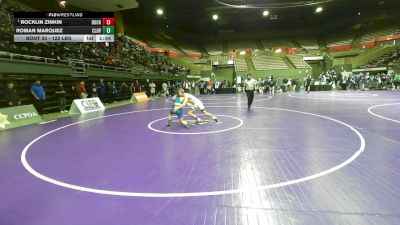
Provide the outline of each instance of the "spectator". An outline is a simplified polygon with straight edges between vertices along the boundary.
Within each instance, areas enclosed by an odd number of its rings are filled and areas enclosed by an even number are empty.
[[[87,91],[85,87],[85,81],[82,80],[81,82],[77,84],[75,90],[77,94],[78,97],[82,99],[84,99],[88,97],[88,95]]]
[[[59,106],[59,111],[62,113],[67,112],[66,107],[66,92],[63,86],[63,83],[61,82],[59,82],[59,86],[57,88],[55,92],[55,94],[58,98]]]
[[[397,90],[399,88],[400,84],[400,73],[397,73],[394,78],[393,85],[394,83],[394,89]]]
[[[141,92],[141,85],[138,80],[136,80],[134,86],[134,92],[136,93]]]
[[[311,92],[310,91],[311,84],[312,80],[310,75],[308,75],[305,80],[305,85],[307,93]]]
[[[162,86],[161,96],[166,97],[168,96],[168,85],[164,82],[163,81]]]
[[[275,92],[276,79],[275,81],[273,76],[270,76],[268,83],[269,89],[270,96],[271,94],[272,96]]]
[[[120,87],[120,92],[122,95],[123,100],[126,100],[127,98],[128,88],[129,90],[128,84],[127,86],[126,82],[122,82],[121,86]]]
[[[115,99],[115,97],[118,93],[117,86],[116,87],[116,83],[114,80],[111,85],[112,95],[111,94],[112,99],[112,103]]]
[[[113,101],[113,92],[111,82],[107,82],[106,87],[106,100],[104,100],[108,103],[112,103]]]
[[[4,97],[7,102],[8,102],[8,106],[13,107],[13,106],[17,106],[21,105],[22,101],[18,94],[17,90],[14,89],[14,84],[13,82],[9,82],[7,85],[6,89],[4,91]]]
[[[34,99],[33,100],[33,104],[37,110],[40,115],[43,115],[44,113],[44,103],[46,98],[45,91],[44,87],[41,85],[41,81],[38,79],[37,79],[34,84],[31,85],[30,90],[31,94]]]
[[[105,100],[106,91],[106,87],[104,83],[103,79],[100,79],[98,86],[98,95],[101,101],[101,102],[105,103],[106,99]]]
[[[155,84],[152,80],[149,85],[150,91],[150,96],[153,97],[155,96],[156,85]]]
[[[150,83],[149,79],[146,79],[146,83],[144,85],[144,89],[143,89],[148,97],[149,95],[150,97]]]
[[[90,90],[92,92],[90,93],[91,97],[98,97],[98,90],[96,84],[97,83],[92,83],[92,86]]]
[[[129,87],[131,95],[134,93],[135,93],[135,89],[134,82],[131,82],[130,87]]]

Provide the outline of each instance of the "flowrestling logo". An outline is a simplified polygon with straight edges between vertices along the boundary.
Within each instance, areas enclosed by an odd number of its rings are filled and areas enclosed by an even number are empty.
[[[10,124],[11,123],[7,120],[8,116],[6,115],[4,115],[0,113],[0,128],[5,129],[6,125]]]

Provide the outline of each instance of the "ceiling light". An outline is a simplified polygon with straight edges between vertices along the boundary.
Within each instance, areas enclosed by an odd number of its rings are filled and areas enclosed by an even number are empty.
[[[247,53],[244,51],[240,51],[239,55],[240,54],[241,55],[245,55]]]
[[[319,8],[316,8],[315,12],[318,13],[322,12],[323,10],[323,8],[321,7],[317,7]]]
[[[61,1],[60,0],[59,5],[61,8],[65,8],[66,6],[66,1]]]
[[[263,16],[268,16],[269,15],[269,11],[265,10],[263,12]]]
[[[163,13],[164,13],[162,9],[157,9],[156,12],[158,15],[163,15]]]
[[[360,11],[358,14],[359,15],[361,15]]]
[[[216,14],[215,14],[212,16],[213,20],[218,20],[219,16]]]

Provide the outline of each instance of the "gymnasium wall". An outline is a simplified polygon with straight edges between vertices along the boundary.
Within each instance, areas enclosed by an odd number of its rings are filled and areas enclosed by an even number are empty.
[[[215,79],[219,81],[227,80],[232,82],[234,77],[234,69],[233,67],[230,67],[226,68],[216,68],[214,74],[215,72],[216,76]]]
[[[7,74],[41,75],[60,76],[71,76],[72,68],[66,65],[49,64],[37,62],[23,61],[16,60],[0,59],[0,73]],[[118,71],[97,69],[91,68],[86,68],[86,74],[89,78],[93,77],[100,78],[115,78],[134,79],[138,79],[142,80],[146,79],[157,80],[182,80],[182,77],[172,77],[168,78],[164,75],[159,75],[135,74],[126,72]]]
[[[258,71],[252,71],[240,72],[236,72],[236,75],[239,75],[243,77],[246,77],[249,72],[253,76],[251,77],[258,79],[258,78],[262,78],[263,79],[272,75],[276,78],[304,78],[304,76],[313,74],[312,73],[312,69],[286,69],[282,70],[278,70]]]
[[[193,59],[188,58],[184,57],[177,57],[175,58],[170,58],[171,61],[176,64],[180,66],[184,67],[188,69],[190,68],[191,70],[191,74],[193,74],[200,75],[202,70],[204,70],[205,64],[203,65],[197,65],[192,62]],[[210,67],[209,65],[206,66]]]
[[[49,64],[37,62],[23,61],[16,60],[0,59],[0,73],[5,73],[28,74],[32,74],[55,75],[70,75],[72,71],[71,67],[64,65]]]

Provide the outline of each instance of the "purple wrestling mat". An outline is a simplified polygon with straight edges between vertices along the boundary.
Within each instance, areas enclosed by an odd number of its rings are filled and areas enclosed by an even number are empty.
[[[35,125],[0,132],[0,225],[166,225],[209,225],[220,224],[229,225],[344,224],[399,224],[400,218],[400,131],[400,92],[321,92],[294,94],[256,95],[251,111],[247,111],[247,97],[241,94],[230,95],[200,96],[208,112],[218,115],[220,122],[216,123],[196,109],[196,114],[205,121],[201,125],[194,124],[188,129],[179,124],[175,116],[171,127],[165,126],[171,105],[170,99],[161,98],[156,100],[109,109],[103,112],[65,118],[49,124]],[[194,123],[194,119],[184,116],[188,121]]]

